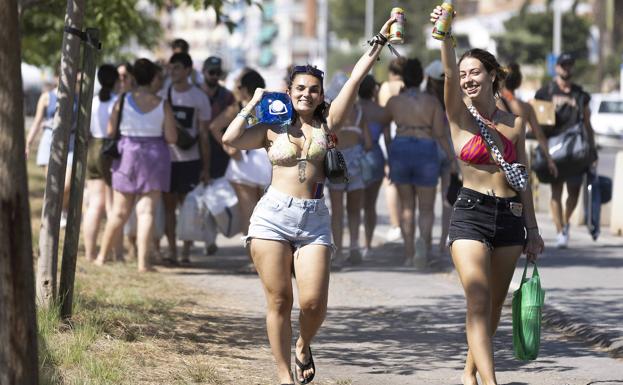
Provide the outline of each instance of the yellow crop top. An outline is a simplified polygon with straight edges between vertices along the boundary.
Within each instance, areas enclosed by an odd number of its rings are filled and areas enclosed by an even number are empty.
[[[268,157],[273,165],[284,166],[291,166],[296,165],[298,161],[305,160],[318,160],[323,159],[328,147],[327,137],[323,128],[314,127],[311,136],[311,141],[308,145],[306,156],[303,154],[305,149],[302,150],[300,156],[298,154],[298,146],[290,141],[288,130],[289,126],[285,125],[280,127],[281,131],[273,142],[268,150]]]

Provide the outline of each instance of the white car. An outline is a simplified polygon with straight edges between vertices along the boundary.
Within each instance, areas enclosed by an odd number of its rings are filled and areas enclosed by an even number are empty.
[[[611,138],[623,139],[623,95],[616,93],[608,94],[592,94],[590,103],[591,117],[591,124],[595,132],[599,136],[604,137],[604,139]]]

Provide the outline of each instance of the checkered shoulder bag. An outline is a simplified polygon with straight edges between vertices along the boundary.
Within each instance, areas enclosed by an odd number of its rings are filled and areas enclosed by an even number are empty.
[[[512,188],[517,191],[524,191],[527,189],[528,181],[528,175],[526,166],[520,163],[515,163],[509,164],[504,158],[494,141],[486,126],[484,120],[474,106],[468,106],[470,113],[475,117],[479,127],[481,136],[483,137],[488,146],[493,158],[505,174],[507,181]]]

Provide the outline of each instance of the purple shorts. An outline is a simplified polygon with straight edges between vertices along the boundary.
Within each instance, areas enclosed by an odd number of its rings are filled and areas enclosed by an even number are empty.
[[[163,137],[130,137],[122,136],[118,144],[119,151],[122,157],[113,161],[112,168],[112,186],[114,190],[129,194],[142,194],[154,191],[168,192],[170,188],[171,161],[169,149]]]

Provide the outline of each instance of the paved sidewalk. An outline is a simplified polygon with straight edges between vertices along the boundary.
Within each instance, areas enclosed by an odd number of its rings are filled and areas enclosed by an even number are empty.
[[[420,272],[400,266],[401,244],[387,244],[377,249],[371,261],[366,261],[362,266],[332,273],[328,317],[314,343],[314,352],[318,370],[316,384],[364,384],[368,385],[417,384],[459,384],[466,346],[464,332],[464,299],[462,290],[450,265],[446,270]],[[572,228],[570,248],[564,251],[553,248],[554,230],[547,216],[541,214],[539,218],[547,248],[538,265],[547,296],[541,354],[537,361],[524,363],[512,358],[512,339],[510,327],[510,308],[505,309],[501,326],[496,338],[496,362],[500,384],[586,385],[598,380],[600,385],[614,384],[623,382],[623,361],[614,359],[590,342],[595,339],[616,352],[622,330],[623,306],[620,302],[623,285],[620,278],[623,272],[623,239],[605,235],[595,244],[584,228]],[[245,346],[249,352],[250,367],[256,368],[258,378],[253,384],[274,384],[272,360],[263,326],[264,310],[264,297],[259,280],[255,275],[241,275],[235,271],[249,261],[237,238],[229,239],[219,238],[220,251],[213,257],[193,256],[194,267],[182,269],[166,269],[169,276],[183,284],[215,294],[221,299],[214,307],[231,316],[233,328],[246,331],[244,342],[233,339],[226,341],[235,347]],[[519,281],[523,266],[522,258],[515,275],[515,281]],[[376,234],[385,234],[388,226],[381,224]],[[575,337],[564,337],[562,331]]]

